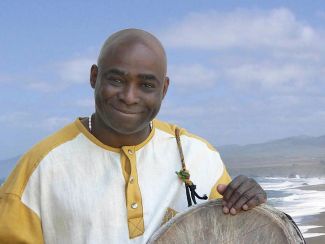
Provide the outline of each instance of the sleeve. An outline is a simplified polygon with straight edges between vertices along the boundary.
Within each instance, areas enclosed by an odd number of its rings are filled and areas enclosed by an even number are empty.
[[[210,200],[220,198],[222,198],[222,195],[219,194],[217,190],[217,186],[220,184],[224,184],[228,185],[231,181],[232,180],[230,176],[227,171],[226,167],[224,166],[223,172],[219,179],[217,181],[212,188],[210,192],[209,199]]]
[[[0,243],[14,243],[37,244],[44,243],[42,231],[41,223],[40,219],[37,214],[21,202],[20,198],[14,194],[1,193],[0,198]]]

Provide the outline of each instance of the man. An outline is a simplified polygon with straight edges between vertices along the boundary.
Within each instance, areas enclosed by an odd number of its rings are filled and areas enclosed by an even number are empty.
[[[176,126],[154,119],[159,111],[161,103],[168,89],[169,79],[166,75],[166,57],[163,47],[155,37],[145,31],[134,29],[127,29],[113,34],[103,45],[96,65],[91,66],[90,83],[94,91],[96,109],[94,114],[88,118],[80,118],[35,146],[21,158],[17,166],[0,190],[0,243],[145,243],[156,229],[161,225],[164,218],[186,209],[188,204],[184,184],[175,173],[182,168],[180,154],[175,137]],[[230,184],[230,178],[216,150],[202,139],[180,129],[181,150],[185,158],[186,168],[191,174],[190,180],[197,184],[196,193],[208,193],[210,199],[223,197],[225,213],[235,214],[242,209],[246,210],[266,201],[266,194],[255,181],[243,176],[236,177]]]

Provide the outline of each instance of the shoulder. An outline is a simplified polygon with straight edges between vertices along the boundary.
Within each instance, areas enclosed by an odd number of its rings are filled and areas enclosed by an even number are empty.
[[[181,127],[177,125],[166,122],[156,119],[154,121],[154,125],[156,129],[160,130],[174,137],[175,137],[175,132],[176,128],[179,128],[180,132],[180,137],[181,135],[182,140],[184,140],[188,143],[193,143],[197,145],[201,145],[206,147],[210,150],[215,151],[217,151],[208,141],[203,138],[199,136],[189,132],[184,128]]]
[[[32,159],[32,161],[39,161],[44,158],[47,154],[55,148],[75,138],[80,132],[76,124],[76,122],[69,124],[51,135],[41,141],[35,145],[22,157],[20,161],[21,161],[26,158]]]
[[[16,195],[20,198],[30,177],[34,171],[40,163],[52,150],[68,141],[73,139],[80,133],[78,128],[76,122],[75,122],[68,125],[46,138],[41,141],[35,145],[26,153],[20,158],[15,168],[1,188],[0,191],[3,193],[8,193]]]

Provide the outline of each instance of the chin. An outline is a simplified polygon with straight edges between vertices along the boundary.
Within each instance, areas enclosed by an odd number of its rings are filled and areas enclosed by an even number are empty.
[[[109,112],[105,111],[104,113],[100,113],[99,112],[102,123],[108,130],[112,130],[119,134],[124,135],[130,135],[138,133],[142,131],[148,127],[146,126],[149,126],[151,120],[150,119],[154,116],[122,116],[109,111]]]
[[[111,123],[111,129],[112,129],[120,134],[127,135],[131,135],[139,132],[145,129],[149,124],[149,122],[147,123],[142,123],[139,125],[138,126],[130,125],[130,123],[123,123],[119,122],[121,123]]]

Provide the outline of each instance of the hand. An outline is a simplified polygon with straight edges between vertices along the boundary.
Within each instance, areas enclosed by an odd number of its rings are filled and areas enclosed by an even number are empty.
[[[254,179],[241,175],[240,175],[235,178],[227,185],[221,184],[217,186],[217,190],[223,197],[223,212],[226,214],[230,213],[230,214],[234,215],[240,211],[241,209],[246,211],[266,202],[267,198],[266,192],[262,188]]]

